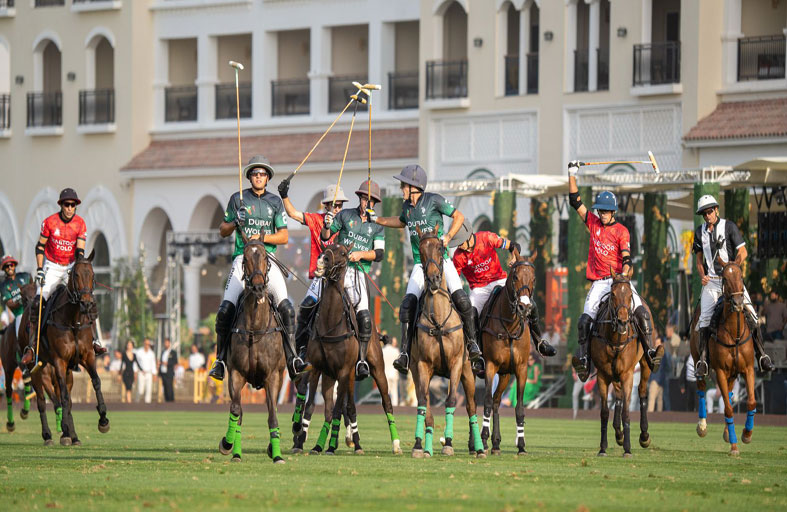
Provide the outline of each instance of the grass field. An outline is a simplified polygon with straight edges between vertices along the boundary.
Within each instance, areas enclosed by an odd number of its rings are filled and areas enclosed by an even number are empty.
[[[741,457],[729,458],[719,424],[709,424],[709,437],[698,439],[692,424],[650,423],[653,442],[649,449],[633,448],[634,458],[623,459],[610,425],[610,457],[596,458],[599,432],[598,421],[529,419],[526,426],[528,456],[517,458],[513,447],[514,419],[503,418],[503,456],[477,460],[462,452],[451,458],[438,455],[429,460],[414,460],[409,456],[414,426],[413,415],[397,417],[404,457],[390,454],[386,421],[382,415],[365,415],[358,417],[365,455],[356,457],[342,443],[337,457],[285,455],[286,465],[273,465],[265,453],[268,437],[265,413],[249,413],[244,418],[243,431],[244,461],[237,465],[218,453],[217,445],[226,428],[228,414],[211,412],[111,412],[112,430],[103,436],[96,429],[97,414],[77,411],[75,418],[83,447],[42,446],[37,413],[25,421],[18,420],[16,433],[0,432],[0,508],[6,511],[54,508],[78,510],[201,510],[205,509],[300,510],[533,510],[687,510],[730,509],[751,511],[787,509],[787,428],[755,427],[753,444],[741,446]],[[457,414],[457,446],[465,446],[466,417]],[[283,448],[290,446],[289,415],[282,415]],[[436,439],[442,428],[442,417],[436,417]],[[307,446],[312,446],[317,432],[313,427]]]

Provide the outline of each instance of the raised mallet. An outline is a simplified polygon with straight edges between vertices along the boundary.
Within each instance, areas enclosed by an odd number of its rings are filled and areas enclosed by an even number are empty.
[[[243,70],[245,68],[241,63],[233,61],[229,61],[229,65],[234,68],[235,72],[236,107],[237,121],[238,154],[238,162],[239,172],[238,176],[239,180],[239,190],[241,205],[243,201],[242,172],[241,140],[240,135],[240,122],[239,99],[239,70]]]
[[[649,160],[645,161],[611,161],[589,162],[579,162],[579,166],[607,165],[620,164],[651,164],[653,169],[656,174],[660,174],[660,170],[652,152],[648,151]]]

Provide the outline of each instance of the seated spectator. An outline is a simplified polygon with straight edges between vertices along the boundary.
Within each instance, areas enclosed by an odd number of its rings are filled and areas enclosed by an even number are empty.
[[[762,307],[762,316],[765,317],[765,338],[771,340],[784,339],[784,330],[787,323],[787,306],[781,299],[775,290],[772,290],[770,294],[769,299],[766,304]]]
[[[671,370],[671,361],[670,350],[668,347],[664,352],[661,364],[658,371],[651,374],[648,386],[648,399],[647,408],[648,412],[660,411],[664,411],[664,399],[665,391],[668,392],[667,384]],[[662,345],[662,340],[656,337],[655,346]]]
[[[531,350],[528,361],[528,370],[526,384],[524,391],[523,400],[525,406],[539,395],[542,383],[541,381],[542,375],[542,366],[540,362],[536,360],[533,352]],[[509,402],[513,408],[517,406],[517,382],[514,378],[509,393]]]
[[[197,369],[204,368],[206,360],[204,355],[200,351],[198,346],[196,343],[191,346],[190,353],[188,360],[188,371],[196,371]]]
[[[108,371],[114,373],[119,374],[122,364],[122,352],[119,350],[115,350],[112,356],[114,356],[109,365]]]

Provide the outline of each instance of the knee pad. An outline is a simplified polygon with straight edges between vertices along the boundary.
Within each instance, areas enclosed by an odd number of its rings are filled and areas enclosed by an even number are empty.
[[[358,325],[359,333],[359,341],[364,342],[368,342],[371,337],[371,332],[372,328],[370,310],[364,310],[357,313],[356,317]]]
[[[298,319],[303,321],[307,321],[316,309],[317,300],[311,296],[307,296],[301,303],[299,307],[298,315]]]
[[[451,297],[454,304],[459,313],[463,315],[469,313],[472,308],[469,298],[468,294],[463,290],[458,290],[452,293]]]
[[[414,321],[414,317],[416,312],[417,307],[418,299],[415,295],[411,294],[406,294],[402,302],[400,307],[399,316],[400,322],[410,322]]]
[[[224,300],[220,305],[216,316],[215,327],[215,331],[219,334],[225,334],[229,331],[235,312],[236,307],[232,302]]]
[[[591,316],[587,314],[583,313],[580,317],[577,324],[579,339],[586,341],[590,333],[590,331],[593,320]]]
[[[277,310],[282,317],[283,321],[288,324],[294,321],[295,317],[295,311],[293,305],[289,299],[283,299],[277,307]]]
[[[634,316],[639,326],[645,334],[651,334],[652,330],[650,316],[644,306],[639,306],[634,312]]]

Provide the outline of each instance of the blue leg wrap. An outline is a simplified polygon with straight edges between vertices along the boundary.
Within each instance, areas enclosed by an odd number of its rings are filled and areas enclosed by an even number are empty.
[[[747,412],[747,416],[745,424],[745,429],[750,432],[753,430],[754,422],[754,418],[756,410],[752,410]]]
[[[729,437],[730,444],[737,444],[737,437],[735,431],[734,422],[734,418],[729,418],[725,417],[725,421],[727,425]]]
[[[698,411],[700,420],[707,418],[706,396],[706,392],[698,390],[697,393],[699,400],[699,404]]]

